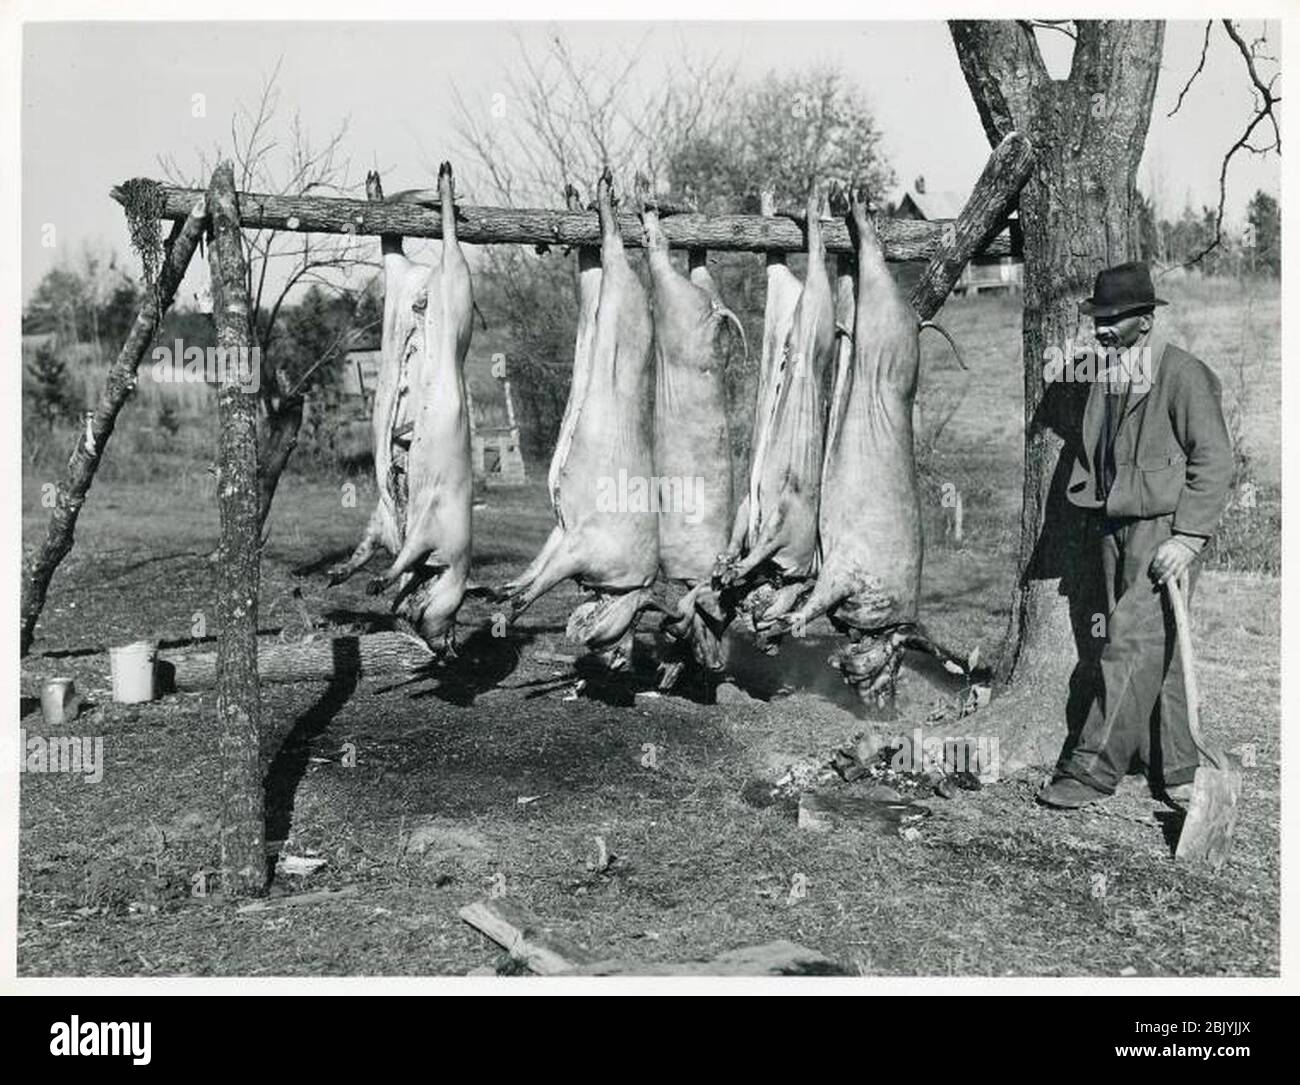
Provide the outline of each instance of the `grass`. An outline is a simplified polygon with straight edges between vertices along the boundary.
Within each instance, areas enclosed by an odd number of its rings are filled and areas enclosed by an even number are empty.
[[[716,706],[688,697],[633,696],[649,683],[648,657],[631,683],[590,683],[585,697],[566,701],[572,677],[544,654],[564,651],[563,622],[580,595],[568,585],[539,602],[508,639],[490,636],[492,608],[475,599],[464,610],[465,650],[454,668],[408,684],[363,679],[354,689],[308,684],[264,688],[269,836],[285,855],[317,854],[328,862],[308,878],[277,876],[272,892],[353,886],[358,894],[337,903],[243,915],[219,896],[194,896],[195,874],[217,867],[219,804],[214,694],[175,695],[142,707],[112,704],[103,647],[150,635],[181,643],[213,615],[210,552],[218,530],[211,475],[178,458],[134,479],[128,462],[96,485],[82,515],[77,546],[58,573],[23,677],[22,725],[33,735],[44,730],[33,698],[45,677],[70,673],[92,702],[74,730],[104,737],[107,768],[99,785],[60,775],[21,777],[18,968],[21,975],[448,975],[488,965],[511,971],[504,955],[455,916],[458,907],[498,887],[603,956],[673,961],[782,937],[807,944],[862,975],[1276,975],[1279,967],[1279,581],[1271,576],[1208,570],[1193,615],[1206,723],[1222,746],[1253,748],[1234,856],[1220,875],[1172,864],[1158,805],[1135,778],[1100,810],[1057,815],[1032,804],[1033,771],[948,801],[934,796],[915,840],[865,825],[822,835],[799,830],[789,803],[753,807],[743,797],[799,761],[819,762],[865,729],[922,726],[958,694],[941,676],[906,669],[899,722],[873,723],[823,662],[835,638],[821,625],[773,661],[735,644],[736,692]],[[977,371],[934,455],[932,478],[955,477],[966,495],[966,537],[960,548],[929,528],[924,611],[943,639],[994,648],[1004,628],[1019,500],[1019,376],[1015,302],[954,299],[942,315]],[[359,582],[326,591],[320,569],[355,543],[370,507],[368,484],[352,506],[342,501],[342,479],[290,477],[283,482],[264,559],[260,620],[268,635],[300,636],[313,618],[335,629],[374,629],[387,615]],[[496,490],[476,517],[476,578],[498,583],[532,557],[552,524],[540,471],[526,487]],[[1188,346],[1226,374],[1243,333],[1237,308],[1196,313]],[[1246,433],[1261,484],[1277,472],[1278,395],[1248,395]],[[1275,388],[1280,366],[1276,304],[1257,300],[1257,345],[1241,351],[1258,371],[1250,388]],[[38,472],[26,477],[23,538],[31,545],[45,529]],[[926,340],[926,381],[958,380],[936,342]],[[605,873],[587,868],[598,834],[619,858]]]

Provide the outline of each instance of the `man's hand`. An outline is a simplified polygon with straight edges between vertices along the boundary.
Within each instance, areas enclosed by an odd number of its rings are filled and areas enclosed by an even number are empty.
[[[1199,549],[1191,539],[1184,540],[1183,536],[1173,536],[1160,544],[1151,560],[1149,571],[1152,578],[1158,585],[1163,585],[1172,578],[1178,579],[1188,569],[1199,553]]]

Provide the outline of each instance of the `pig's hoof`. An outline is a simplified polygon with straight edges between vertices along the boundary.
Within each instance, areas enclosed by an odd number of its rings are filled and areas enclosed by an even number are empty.
[[[620,673],[628,670],[630,663],[630,658],[620,645],[615,647],[596,653],[605,668],[611,672]]]
[[[891,635],[873,636],[869,635],[843,649],[829,661],[840,670],[845,682],[854,686],[864,701],[882,707],[893,700],[896,678],[903,658],[904,650],[902,642]]]
[[[679,661],[660,663],[658,670],[659,674],[658,689],[662,692],[669,692],[677,685],[685,665]]]

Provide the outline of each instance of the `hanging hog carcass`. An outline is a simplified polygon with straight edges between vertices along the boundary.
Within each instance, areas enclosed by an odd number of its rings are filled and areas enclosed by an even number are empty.
[[[850,225],[857,253],[857,281],[851,340],[840,351],[828,421],[819,518],[822,564],[810,596],[780,624],[797,632],[823,614],[853,642],[831,660],[863,695],[879,698],[891,691],[905,648],[914,647],[932,653],[957,671],[966,669],[954,656],[934,643],[917,621],[923,551],[922,527],[914,457],[912,417],[919,369],[918,317],[899,292],[887,268],[874,225],[858,193],[852,193]]]
[[[720,673],[725,662],[722,639],[730,619],[712,582],[713,560],[727,543],[731,519],[732,474],[725,374],[726,350],[719,333],[729,321],[745,340],[738,317],[722,303],[703,251],[691,250],[688,257],[689,279],[673,267],[655,204],[647,201],[643,179],[639,191],[652,298],[655,349],[654,460],[658,499],[659,569],[663,579],[683,593],[671,604],[660,630],[668,644],[687,647],[697,663],[711,674]],[[660,688],[673,687],[685,660],[665,659]]]
[[[572,578],[594,595],[571,614],[566,632],[617,670],[628,665],[637,616],[651,603],[650,591],[658,566],[658,524],[650,489],[653,475],[653,326],[646,292],[630,266],[614,212],[611,173],[606,168],[597,185],[597,208],[602,229],[599,264],[590,250],[579,252],[579,324],[575,346],[574,379],[549,477],[557,522],[540,554],[519,578],[503,587],[515,616],[560,582]]]
[[[379,544],[394,555],[392,566],[370,586],[375,593],[397,583],[396,612],[411,622],[432,649],[447,652],[454,648],[455,616],[463,600],[470,574],[472,478],[471,441],[464,368],[472,333],[473,300],[471,274],[457,237],[451,165],[443,162],[438,178],[443,234],[441,260],[432,268],[406,258],[400,236],[382,237],[385,283],[381,373],[373,408],[372,433],[379,498],[362,541],[348,561],[330,571],[330,584],[342,583],[370,559]],[[383,199],[377,174],[367,177],[367,198]]]
[[[818,522],[825,417],[824,379],[836,346],[835,318],[821,226],[824,199],[814,190],[807,202],[808,271],[802,287],[783,262],[769,258],[764,337],[748,492],[737,513],[728,550],[717,559],[715,581],[749,613],[761,646],[775,651],[774,637],[781,633],[781,619],[796,607],[819,569]]]

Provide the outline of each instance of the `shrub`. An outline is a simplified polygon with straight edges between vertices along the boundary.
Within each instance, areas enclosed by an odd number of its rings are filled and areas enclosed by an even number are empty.
[[[80,406],[72,390],[71,380],[64,361],[51,345],[39,346],[27,368],[27,395],[31,418],[47,430],[52,430],[59,422],[70,422],[77,417]]]

